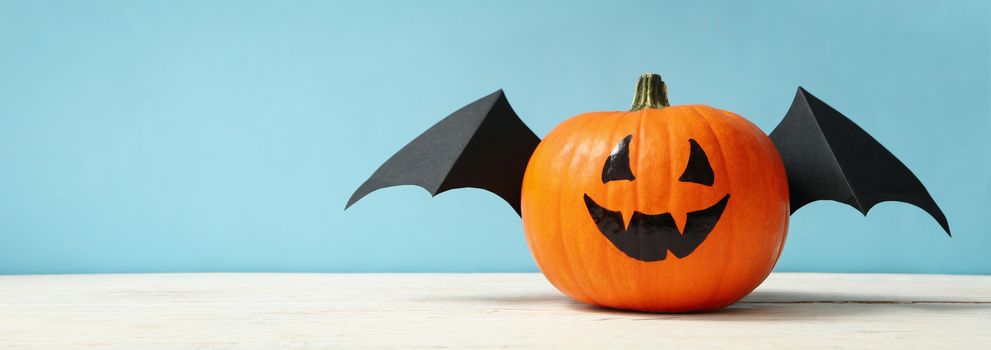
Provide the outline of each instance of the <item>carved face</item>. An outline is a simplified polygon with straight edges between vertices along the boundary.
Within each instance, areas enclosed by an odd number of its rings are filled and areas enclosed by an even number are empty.
[[[654,214],[635,211],[628,223],[624,222],[622,212],[608,209],[598,204],[586,193],[584,200],[590,216],[600,232],[617,248],[630,257],[642,261],[656,261],[666,259],[668,249],[679,258],[686,257],[699,247],[717,224],[730,198],[729,194],[724,195],[720,200],[705,208],[687,213],[687,220],[684,226],[684,232],[680,231],[672,215],[666,212]],[[608,184],[614,181],[635,181],[636,177],[630,168],[629,145],[634,135],[628,135],[615,146],[606,160],[602,170],[602,184]],[[678,181],[694,183],[711,187],[714,182],[714,174],[704,150],[694,139],[689,139],[690,153],[687,164]]]
[[[669,312],[712,309],[726,306],[747,294],[767,276],[777,259],[785,237],[789,213],[787,184],[783,165],[771,140],[753,124],[729,112],[695,104],[629,112],[599,112],[582,114],[565,121],[546,136],[531,156],[523,182],[521,208],[524,228],[534,258],[551,283],[573,298],[592,304],[640,310]]]

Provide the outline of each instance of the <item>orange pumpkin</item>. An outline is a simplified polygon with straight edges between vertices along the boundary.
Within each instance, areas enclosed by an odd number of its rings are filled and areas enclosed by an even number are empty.
[[[668,106],[664,84],[657,75],[642,75],[631,112],[592,112],[578,115],[560,124],[541,142],[529,160],[522,186],[521,212],[529,247],[541,271],[558,290],[584,303],[615,308],[657,312],[682,312],[712,310],[728,306],[749,293],[768,276],[779,256],[785,240],[789,216],[789,194],[784,166],[772,141],[754,124],[734,113],[702,105]]]

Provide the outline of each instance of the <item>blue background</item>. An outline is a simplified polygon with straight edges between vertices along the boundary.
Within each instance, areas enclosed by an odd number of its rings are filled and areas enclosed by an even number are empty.
[[[517,215],[502,201],[480,190],[451,191],[432,199],[420,188],[404,187],[375,192],[346,212],[342,209],[351,191],[396,150],[449,112],[501,87],[521,116],[539,136],[577,112],[627,109],[637,75],[649,70],[664,75],[673,104],[702,103],[735,111],[769,132],[785,113],[799,84],[845,113],[898,155],[923,180],[950,220],[955,237],[949,239],[923,210],[900,203],[881,203],[865,219],[852,208],[831,202],[814,203],[793,216],[789,238],[777,271],[831,271],[991,273],[991,142],[991,6],[985,1],[619,2],[600,3],[499,1],[287,2],[219,1],[0,1],[0,273],[146,272],[151,271],[535,271]]]

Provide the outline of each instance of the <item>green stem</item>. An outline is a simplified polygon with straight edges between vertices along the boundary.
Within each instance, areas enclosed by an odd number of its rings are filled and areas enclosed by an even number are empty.
[[[667,95],[666,86],[660,75],[651,73],[642,74],[637,84],[635,95],[630,111],[639,111],[648,108],[660,109],[669,106]]]

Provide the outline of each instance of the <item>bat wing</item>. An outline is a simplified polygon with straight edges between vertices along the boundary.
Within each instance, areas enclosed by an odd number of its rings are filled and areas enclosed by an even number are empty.
[[[865,215],[876,204],[886,201],[898,201],[915,205],[930,214],[949,235],[950,231],[946,217],[918,178],[889,151],[865,131],[849,119],[800,87],[791,107],[783,120],[771,133],[770,137],[778,149],[786,169],[790,190],[790,201],[792,213],[810,202],[821,200],[833,200],[853,206]]]
[[[472,187],[487,190],[506,200],[519,215],[522,179],[529,159],[540,140],[518,117],[508,102],[501,89],[456,111],[417,137],[379,167],[351,196],[345,209],[375,190],[398,185],[416,185],[425,189],[433,196],[451,189]]]

